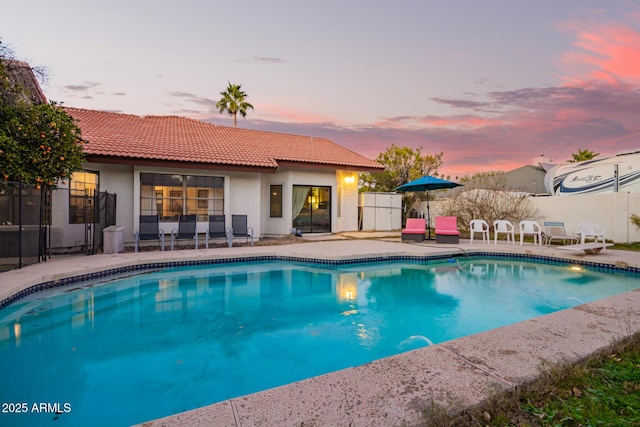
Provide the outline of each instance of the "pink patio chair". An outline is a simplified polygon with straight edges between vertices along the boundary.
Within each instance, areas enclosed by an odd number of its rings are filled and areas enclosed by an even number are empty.
[[[450,243],[455,244],[459,243],[459,237],[460,233],[457,227],[457,217],[453,216],[437,216],[435,219],[435,225],[436,243]]]
[[[426,218],[406,218],[406,224],[405,229],[402,230],[402,236],[401,240],[406,241],[408,240],[421,242],[425,240],[426,226]]]

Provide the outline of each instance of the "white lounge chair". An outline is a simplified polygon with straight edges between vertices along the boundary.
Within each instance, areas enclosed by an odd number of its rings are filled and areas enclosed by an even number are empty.
[[[557,240],[562,240],[564,245],[568,241],[571,243],[576,243],[580,240],[577,236],[568,234],[569,233],[565,230],[565,226],[564,222],[556,221],[545,221],[543,224],[544,231],[543,232],[543,239],[546,245],[550,245],[554,239]]]
[[[494,244],[498,245],[497,244],[498,234],[502,233],[507,235],[507,244],[510,240],[512,245],[516,244],[515,243],[515,229],[513,225],[510,221],[506,220],[497,220],[493,222],[494,232]]]
[[[481,234],[484,243],[488,243],[490,240],[489,230],[489,226],[487,222],[479,219],[475,219],[470,221],[470,240],[472,245],[474,238],[474,234],[477,233]]]
[[[535,221],[528,220],[524,220],[519,223],[520,239],[520,244],[522,247],[525,234],[526,235],[533,235],[534,240],[534,244],[542,246],[542,229],[540,225]]]

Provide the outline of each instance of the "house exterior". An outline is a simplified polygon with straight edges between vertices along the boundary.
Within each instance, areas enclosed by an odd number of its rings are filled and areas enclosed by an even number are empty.
[[[87,143],[84,147],[87,159],[83,172],[74,174],[71,180],[59,185],[53,200],[52,246],[62,248],[77,247],[87,231],[82,217],[84,193],[95,190],[117,194],[116,223],[124,227],[125,242],[133,243],[140,215],[159,215],[161,227],[167,235],[178,228],[178,216],[182,214],[197,214],[197,230],[203,234],[207,229],[209,215],[224,215],[228,227],[233,214],[247,215],[248,226],[253,228],[255,237],[287,235],[295,229],[303,233],[331,233],[358,230],[358,173],[381,171],[384,166],[324,138],[224,127],[177,116],[140,116],[82,109],[64,108],[76,120]]]

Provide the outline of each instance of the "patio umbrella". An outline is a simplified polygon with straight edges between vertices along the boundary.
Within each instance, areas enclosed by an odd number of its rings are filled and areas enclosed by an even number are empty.
[[[450,181],[427,175],[425,175],[417,179],[402,185],[394,189],[395,191],[406,192],[416,192],[423,191],[427,193],[427,218],[428,238],[431,239],[430,230],[430,211],[428,194],[430,190],[445,189],[457,187],[463,185]]]

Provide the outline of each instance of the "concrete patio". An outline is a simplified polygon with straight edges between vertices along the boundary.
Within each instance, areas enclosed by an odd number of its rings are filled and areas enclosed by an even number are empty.
[[[640,331],[640,289],[505,327],[412,351],[359,366],[242,397],[142,424],[146,426],[301,426],[398,426],[419,424],[422,409],[434,404],[453,410],[477,404],[494,393],[507,390],[534,379],[547,364],[578,360]],[[297,244],[243,247],[62,257],[21,269],[0,273],[0,302],[34,284],[115,268],[162,261],[199,260],[272,255],[276,256],[327,259],[347,259],[393,255],[421,256],[483,252],[536,255],[640,269],[640,255],[636,252],[606,250],[596,255],[560,250],[555,247],[524,245],[470,243],[464,240],[455,245],[437,244],[433,240],[422,243],[401,243],[397,233],[344,233],[340,235],[304,237]]]

